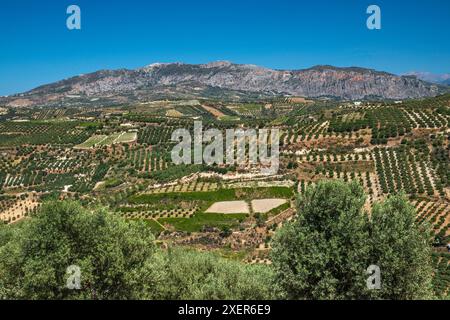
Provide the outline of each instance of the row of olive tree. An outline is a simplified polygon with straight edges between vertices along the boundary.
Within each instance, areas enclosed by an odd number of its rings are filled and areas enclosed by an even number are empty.
[[[272,266],[255,266],[225,259],[213,254],[181,249],[163,250],[158,248],[150,231],[143,223],[125,220],[101,208],[88,210],[73,202],[54,202],[44,205],[37,216],[12,226],[0,226],[0,299],[251,299],[411,299],[432,297],[429,236],[428,230],[421,230],[415,223],[414,209],[401,197],[394,197],[375,207],[370,217],[363,211],[364,193],[356,184],[347,185],[341,182],[325,182],[308,189],[299,200],[297,218],[278,231],[273,243]],[[368,290],[366,269],[370,265],[378,265],[381,270],[381,289]],[[66,273],[69,266],[78,266],[80,271],[80,289],[69,289],[67,284],[75,275]]]

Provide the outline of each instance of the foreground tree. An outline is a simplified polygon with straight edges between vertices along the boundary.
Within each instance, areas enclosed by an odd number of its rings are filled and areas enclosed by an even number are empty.
[[[308,188],[298,202],[298,216],[295,222],[289,224],[282,228],[276,236],[273,245],[272,258],[276,276],[276,280],[283,289],[283,297],[290,299],[352,299],[359,298],[365,291],[365,274],[367,257],[369,253],[367,221],[367,216],[361,211],[365,201],[364,191],[358,184],[345,184],[339,181],[320,183],[312,188]]]
[[[0,246],[0,295],[5,298],[14,299],[110,299],[141,298],[144,291],[144,284],[139,277],[149,272],[146,270],[148,262],[155,252],[154,237],[142,223],[128,222],[101,209],[91,212],[84,209],[77,203],[69,202],[53,202],[45,205],[37,216],[16,226],[3,228]],[[81,289],[69,289],[66,285],[70,275],[66,269],[73,265],[79,267],[81,279]]]
[[[271,286],[271,269],[266,266],[251,266],[235,261],[231,261],[209,253],[201,253],[184,249],[162,250],[155,246],[153,235],[145,224],[126,220],[101,209],[89,211],[74,202],[60,202],[46,203],[35,217],[9,226],[0,225],[0,299],[268,299],[273,297],[274,290]],[[72,284],[66,271],[69,266],[78,266],[80,271],[80,289],[69,289],[66,283]]]
[[[149,297],[153,299],[176,300],[182,299],[219,300],[263,300],[275,298],[276,288],[272,286],[273,273],[269,267],[264,265],[249,265],[236,261],[221,258],[212,253],[200,253],[195,251],[177,248],[163,253],[155,266],[159,272],[158,283],[153,291],[149,293]]]
[[[370,231],[371,251],[371,263],[379,266],[381,271],[381,289],[371,291],[371,296],[375,298],[407,300],[405,299],[428,299],[433,297],[432,282],[433,271],[431,257],[431,250],[432,234],[427,225],[416,225],[416,213],[414,207],[402,195],[389,197],[384,203],[374,205],[371,217]]]
[[[307,189],[304,195],[299,198],[297,219],[283,227],[274,239],[272,257],[276,281],[280,285],[283,297],[290,299],[418,299],[431,297],[431,279],[432,275],[429,233],[425,230],[421,230],[415,223],[415,212],[404,197],[392,197],[383,204],[375,206],[371,219],[363,209],[365,198],[362,188],[354,183],[348,184],[338,181],[327,181]],[[379,266],[381,273],[381,289],[371,290],[367,285],[367,268],[372,265]]]

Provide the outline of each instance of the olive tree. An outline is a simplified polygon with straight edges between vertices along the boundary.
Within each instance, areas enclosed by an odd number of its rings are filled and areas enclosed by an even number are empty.
[[[276,281],[281,288],[282,296],[289,299],[423,299],[432,298],[431,233],[425,224],[417,225],[415,211],[404,196],[392,196],[383,203],[375,205],[371,214],[363,210],[365,197],[361,187],[355,183],[347,184],[337,181],[327,181],[307,189],[304,195],[300,196],[298,203],[298,213],[296,219],[282,228],[275,237],[273,244],[272,258]],[[369,281],[374,274],[367,274],[369,268],[374,266],[378,271],[376,282],[380,286],[371,286]]]
[[[380,290],[371,291],[371,297],[375,298],[404,300],[409,299],[425,299],[432,298],[432,277],[433,271],[431,257],[432,232],[428,225],[424,224],[418,225],[416,221],[416,210],[406,199],[403,195],[397,195],[389,198],[383,203],[374,205],[371,217],[370,232],[371,249],[370,260],[373,264],[379,266],[381,273],[381,283]]]
[[[52,202],[44,205],[38,215],[13,227],[8,226],[8,231],[3,230],[2,243],[0,243],[0,284],[2,297],[12,299],[118,299],[142,297],[145,284],[140,280],[143,274],[148,273],[147,266],[156,249],[153,235],[144,224],[126,221],[101,209],[90,211],[73,202]],[[76,276],[77,268],[80,272],[80,287],[68,285],[69,276]]]
[[[295,221],[286,225],[276,234],[273,244],[272,259],[275,272],[275,279],[282,289],[284,299],[354,299],[365,295],[366,287],[366,279],[367,260],[370,250],[368,239],[367,216],[362,210],[365,200],[364,192],[360,186],[354,183],[346,184],[340,181],[321,182],[314,187],[307,188],[304,194],[299,197],[297,206],[298,214]]]

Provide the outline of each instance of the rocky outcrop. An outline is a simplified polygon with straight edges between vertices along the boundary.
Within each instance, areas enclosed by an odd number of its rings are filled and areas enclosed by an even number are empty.
[[[141,101],[162,96],[172,97],[228,97],[241,98],[249,95],[253,97],[264,97],[278,95],[302,96],[311,98],[328,97],[351,100],[360,99],[403,99],[435,96],[448,90],[446,86],[441,86],[423,81],[414,76],[399,76],[384,72],[355,67],[341,68],[330,66],[321,66],[300,70],[275,70],[252,65],[233,64],[229,62],[212,62],[214,63],[195,65],[178,63],[154,64],[135,70],[104,70],[68,79],[39,87],[23,94],[3,99],[3,104],[12,105],[18,101],[23,105],[24,101],[34,104],[63,104],[72,101],[87,103],[95,101],[117,101],[126,102]]]

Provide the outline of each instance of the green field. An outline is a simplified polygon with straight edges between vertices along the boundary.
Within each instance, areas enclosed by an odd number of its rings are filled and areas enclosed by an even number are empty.
[[[118,132],[108,135],[96,135],[92,136],[83,143],[76,146],[75,148],[82,149],[88,149],[97,147],[108,146],[113,145],[111,144],[127,143],[135,141],[137,138],[137,133],[133,132]]]
[[[84,142],[81,144],[74,147],[76,148],[83,149],[87,149],[92,148],[99,144],[101,142],[108,138],[107,137],[106,135],[94,135]]]
[[[115,142],[116,143],[126,143],[134,141],[137,139],[137,133],[135,132],[126,132],[122,134],[121,134]]]
[[[228,227],[232,227],[237,225],[246,218],[247,215],[243,214],[227,214],[205,213],[196,213],[193,217],[189,218],[162,218],[157,221],[163,224],[169,224],[175,227],[177,231],[196,232],[201,231],[205,227],[215,227],[219,228]]]
[[[135,204],[142,204],[163,201],[196,201],[203,201],[214,202],[221,201],[244,200],[272,198],[285,198],[290,199],[293,195],[293,189],[286,187],[269,187],[267,188],[261,187],[259,188],[247,188],[225,189],[203,192],[182,192],[158,194],[142,194],[130,197],[128,202]]]
[[[142,219],[139,221],[144,221],[144,222],[151,230],[155,235],[157,235],[163,231],[164,229],[161,225],[161,224],[156,221],[152,219]]]

